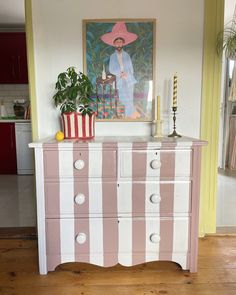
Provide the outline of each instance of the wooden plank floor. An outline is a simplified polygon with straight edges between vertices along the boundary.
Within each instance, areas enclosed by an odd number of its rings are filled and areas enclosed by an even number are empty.
[[[0,240],[0,294],[3,295],[71,295],[115,295],[119,294],[126,295],[138,294],[149,295],[154,295],[158,294],[165,295],[193,295],[197,294],[202,295],[236,295],[236,236],[210,236],[199,240],[199,268],[197,274],[191,274],[187,271],[183,271],[178,265],[168,262],[156,262],[128,268],[119,265],[111,268],[102,268],[86,264],[70,263],[61,265],[54,271],[45,276],[38,275],[37,250],[37,240],[3,239]]]

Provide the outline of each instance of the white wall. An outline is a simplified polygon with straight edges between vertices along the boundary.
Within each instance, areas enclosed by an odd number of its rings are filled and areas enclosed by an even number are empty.
[[[0,8],[1,6],[0,13],[0,27],[6,27],[11,28],[24,27],[25,21],[25,19],[24,0],[12,0],[8,1],[4,0],[0,0]]]
[[[162,115],[164,119],[164,132],[168,133],[172,126],[172,120],[169,125],[171,98],[171,79],[176,71],[178,75],[178,103],[179,107],[177,121],[177,129],[182,134],[194,137],[199,137],[200,123],[201,89],[202,69],[203,28],[204,6],[204,0],[147,0],[143,2],[134,0],[99,0],[59,0],[32,0],[36,77],[36,89],[38,113],[39,138],[54,135],[59,128],[59,112],[55,110],[51,98],[54,92],[54,86],[58,73],[65,70],[69,65],[75,65],[80,71],[83,67],[82,19],[120,18],[157,18],[156,85],[155,93],[161,95]],[[96,122],[96,135],[147,135],[151,134],[151,123],[127,123]]]
[[[224,10],[225,8],[224,15],[224,24],[226,25],[232,20],[235,10],[236,1],[234,0],[225,0],[225,5]]]

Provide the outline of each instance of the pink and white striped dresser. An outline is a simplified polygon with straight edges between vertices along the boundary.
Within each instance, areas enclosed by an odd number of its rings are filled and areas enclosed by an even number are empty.
[[[112,266],[118,263],[129,266],[151,261],[162,260],[174,261],[192,272],[197,272],[198,226],[199,192],[200,178],[200,149],[206,142],[188,138],[175,139],[171,138],[156,139],[152,137],[98,137],[89,141],[65,140],[59,143],[53,140],[31,143],[30,147],[35,148],[36,176],[39,260],[40,274],[44,274],[55,269],[57,265],[67,262],[85,262],[101,266]]]

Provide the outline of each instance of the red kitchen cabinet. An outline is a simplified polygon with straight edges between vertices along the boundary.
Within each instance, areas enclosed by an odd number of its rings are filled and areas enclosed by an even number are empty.
[[[17,32],[11,33],[7,32],[1,32],[0,35],[0,84],[27,84],[28,82],[27,62],[26,45],[26,36],[24,32]]]
[[[0,123],[0,174],[17,174],[17,170],[16,151],[15,128],[15,123]]]

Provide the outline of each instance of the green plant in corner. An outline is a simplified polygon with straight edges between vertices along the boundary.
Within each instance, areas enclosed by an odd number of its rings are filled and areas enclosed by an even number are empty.
[[[217,50],[218,54],[221,54],[224,50],[225,52],[225,56],[230,59],[235,59],[236,57],[236,22],[235,20],[231,20],[225,27],[223,31],[218,34],[217,41]]]
[[[81,72],[76,72],[74,67],[69,67],[66,71],[59,74],[57,80],[55,87],[55,89],[58,91],[54,94],[53,99],[56,107],[60,106],[61,113],[72,112],[76,112],[77,110],[83,115],[87,115],[85,114],[92,115],[93,111],[90,106],[92,100],[90,97],[92,93],[93,87],[91,82],[87,76]]]

